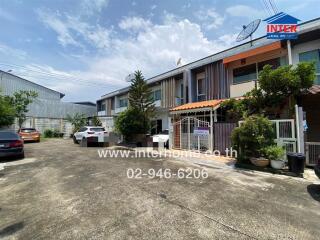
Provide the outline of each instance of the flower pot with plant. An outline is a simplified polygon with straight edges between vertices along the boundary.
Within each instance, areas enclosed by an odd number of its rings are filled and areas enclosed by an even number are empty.
[[[283,148],[275,145],[271,145],[273,146],[269,146],[263,149],[264,155],[269,159],[271,163],[271,167],[275,169],[283,169],[285,165],[285,161],[283,160],[285,155],[285,152]]]

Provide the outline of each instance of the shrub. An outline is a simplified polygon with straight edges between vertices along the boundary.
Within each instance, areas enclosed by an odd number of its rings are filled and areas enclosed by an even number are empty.
[[[115,125],[116,131],[123,135],[126,140],[130,141],[134,135],[139,134],[145,134],[150,128],[150,123],[145,117],[143,113],[137,109],[129,107],[126,111],[122,112],[117,118],[115,122]]]
[[[272,160],[281,160],[284,156],[285,152],[283,148],[275,145],[271,146],[269,146],[261,150],[266,158]]]
[[[55,129],[54,129],[53,133],[53,137],[55,138],[59,138],[63,137],[63,132],[62,134],[59,130]]]
[[[53,131],[50,129],[46,129],[44,132],[44,137],[47,138],[52,138],[53,136]]]
[[[55,130],[50,129],[46,129],[44,132],[44,137],[47,138],[62,138],[64,134],[59,131],[60,130],[54,129]]]
[[[259,157],[264,154],[263,150],[267,147],[274,145],[275,133],[271,121],[266,118],[262,116],[257,115],[253,115],[247,118],[246,118],[244,122],[238,127],[234,129],[231,136],[233,148],[238,151],[238,161],[242,162],[246,162],[251,157]]]

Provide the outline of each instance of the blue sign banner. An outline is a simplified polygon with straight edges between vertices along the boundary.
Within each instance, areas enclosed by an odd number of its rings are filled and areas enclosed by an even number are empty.
[[[300,20],[285,13],[282,12],[275,15],[264,20],[265,21],[267,22],[267,39],[281,39],[279,40],[288,39],[297,39],[298,35],[297,33],[298,27],[298,21],[301,21]]]

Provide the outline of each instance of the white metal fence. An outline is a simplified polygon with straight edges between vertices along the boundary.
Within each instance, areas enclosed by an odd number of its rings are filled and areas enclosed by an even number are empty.
[[[309,166],[315,166],[317,164],[319,156],[320,156],[320,142],[306,142],[306,150],[306,164]]]

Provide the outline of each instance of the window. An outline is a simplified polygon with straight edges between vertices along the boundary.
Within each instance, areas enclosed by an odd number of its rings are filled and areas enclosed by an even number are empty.
[[[157,90],[155,90],[151,92],[151,97],[153,101],[156,101],[161,100],[161,90],[159,89]]]
[[[97,132],[103,132],[106,130],[103,128],[90,128],[90,131]]]
[[[276,59],[272,59],[261,62],[258,63],[258,72],[262,71],[264,66],[267,65],[271,65],[272,67],[272,69],[276,69],[277,68],[281,65],[280,60],[280,58],[274,58]]]
[[[106,105],[107,104],[103,103],[102,102],[100,111],[105,111],[106,109]]]
[[[83,128],[80,128],[78,132],[84,132],[88,129],[85,127],[81,127]]]
[[[124,98],[126,99],[120,99],[119,102],[119,106],[120,108],[125,107],[129,106],[128,105],[128,99]]]
[[[315,81],[315,85],[316,84],[320,85],[320,50],[319,49],[315,50],[301,53],[299,55],[299,61],[302,62],[304,61],[309,62],[315,62],[316,66],[316,73],[317,77]]]
[[[243,67],[237,68],[233,70],[233,84],[236,84],[250,81],[258,79],[257,78],[256,64],[252,64]]]
[[[205,94],[205,80],[202,78],[201,78],[197,80],[197,95],[200,96]]]

